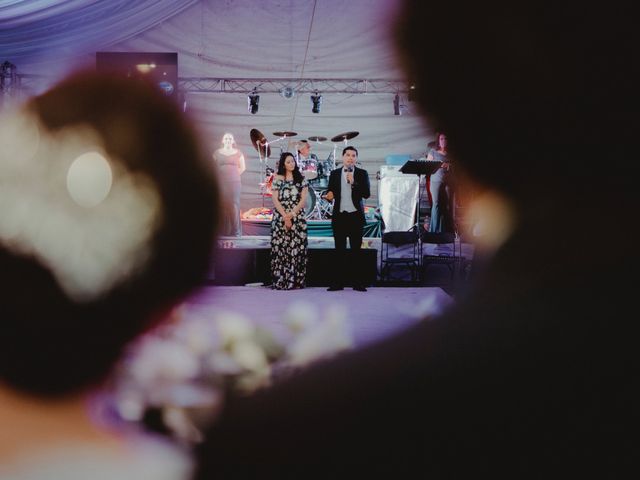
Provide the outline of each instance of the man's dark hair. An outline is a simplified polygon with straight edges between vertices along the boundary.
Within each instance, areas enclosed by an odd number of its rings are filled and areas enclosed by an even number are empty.
[[[343,149],[342,154],[343,155],[348,151],[354,151],[356,155],[357,158],[358,154],[358,150],[354,147],[352,146],[348,146]]]

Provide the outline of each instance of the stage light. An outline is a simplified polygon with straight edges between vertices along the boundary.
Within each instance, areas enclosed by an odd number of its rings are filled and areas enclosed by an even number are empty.
[[[416,85],[415,83],[411,83],[409,86],[408,97],[407,97],[409,102],[411,102],[415,100],[416,98]]]
[[[2,111],[4,103],[10,101],[13,94],[13,90],[18,87],[18,78],[16,70],[16,66],[8,61],[4,61],[0,66],[0,111]]]
[[[4,61],[0,66],[0,90],[7,90],[11,87],[16,83],[17,76],[16,71],[16,66],[8,61]]]
[[[252,93],[248,95],[248,110],[251,114],[255,114],[258,112],[259,106],[259,102],[260,96],[258,95],[256,90],[254,89]]]
[[[394,113],[394,115],[398,116],[401,115],[400,97],[399,94],[396,94],[393,101]]]
[[[317,91],[315,94],[310,96],[311,101],[313,105],[312,108],[312,113],[316,113],[314,114],[320,113],[321,106],[322,102],[322,95],[319,95]]]
[[[4,77],[10,77],[14,74],[16,67],[15,65],[8,61],[4,61],[0,66],[0,74]]]

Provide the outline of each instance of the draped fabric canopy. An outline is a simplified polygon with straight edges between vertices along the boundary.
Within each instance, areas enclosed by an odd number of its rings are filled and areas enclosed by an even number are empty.
[[[159,24],[197,2],[197,0],[137,0],[133,2],[125,0],[113,1],[86,0],[11,0],[0,5],[0,43],[4,58],[15,64],[32,61],[54,54],[58,57],[70,57],[77,53],[88,52],[129,39]]]
[[[0,62],[9,61],[16,65],[18,73],[46,75],[51,83],[71,70],[95,65],[95,51],[178,52],[178,77],[321,79],[379,79],[398,80],[403,78],[390,37],[390,23],[397,5],[395,0],[170,0],[109,1],[101,0],[10,0],[0,3]],[[359,135],[347,143],[358,148],[360,165],[371,173],[372,197],[367,204],[375,206],[377,201],[377,172],[390,154],[409,154],[413,157],[421,156],[434,133],[420,116],[415,105],[402,95],[402,115],[394,115],[393,93],[320,93],[324,96],[320,113],[314,115],[308,93],[286,98],[276,93],[261,93],[258,113],[252,116],[247,110],[247,96],[243,93],[189,93],[186,97],[187,110],[201,132],[205,147],[211,151],[219,146],[224,132],[232,132],[247,161],[247,170],[243,175],[242,210],[262,205],[259,182],[264,181],[264,167],[251,143],[249,132],[255,127],[273,142],[273,132],[287,130],[299,133],[293,140],[316,136],[332,137],[344,132],[358,131]],[[322,161],[335,151],[339,160],[343,144],[312,144],[312,150]],[[295,147],[286,141],[274,142],[268,165],[273,168],[281,150],[291,150]]]

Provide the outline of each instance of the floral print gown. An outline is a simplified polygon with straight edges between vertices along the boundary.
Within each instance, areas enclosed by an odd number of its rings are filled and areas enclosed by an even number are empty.
[[[307,227],[304,208],[293,218],[291,230],[286,231],[284,219],[278,211],[274,209],[271,227],[271,260],[272,288],[286,290],[304,287],[307,263]],[[289,213],[300,201],[303,189],[309,185],[305,178],[301,183],[278,179],[273,182],[272,189],[273,195],[278,195],[278,199],[285,211]]]

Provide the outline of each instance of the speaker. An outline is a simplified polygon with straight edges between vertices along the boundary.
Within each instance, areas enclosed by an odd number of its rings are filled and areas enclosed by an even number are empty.
[[[166,96],[179,103],[178,80],[178,54],[174,52],[96,52],[96,69],[100,72],[110,72],[130,78],[146,78],[158,86]]]

